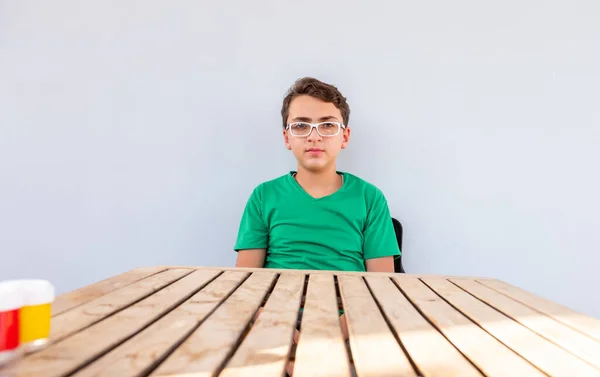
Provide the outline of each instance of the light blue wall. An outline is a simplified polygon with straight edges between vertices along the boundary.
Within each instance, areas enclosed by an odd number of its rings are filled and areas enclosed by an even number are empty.
[[[393,212],[405,224],[405,266],[408,271],[497,277],[600,318],[600,301],[593,299],[600,284],[600,167],[600,3],[596,1],[400,1],[232,1],[16,1],[0,0],[0,222],[1,278],[37,276],[51,279],[62,292],[137,266],[161,264],[233,265],[235,257],[232,248],[242,207],[255,184],[293,169],[293,160],[281,142],[279,112],[284,91],[298,76],[313,75],[338,85],[351,102],[353,138],[340,160],[340,168],[360,175],[384,189]]]

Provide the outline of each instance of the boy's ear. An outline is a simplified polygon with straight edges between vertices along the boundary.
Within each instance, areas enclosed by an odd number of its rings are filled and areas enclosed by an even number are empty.
[[[343,130],[342,137],[343,139],[341,147],[343,149],[347,148],[350,138],[351,131],[349,127],[347,127]]]
[[[289,141],[289,137],[286,130],[283,130],[284,144],[285,142],[286,149],[291,150],[291,145]]]

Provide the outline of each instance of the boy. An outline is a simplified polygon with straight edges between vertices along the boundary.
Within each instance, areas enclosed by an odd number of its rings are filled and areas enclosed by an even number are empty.
[[[350,137],[350,129],[348,125],[350,110],[345,98],[335,87],[312,78],[302,78],[293,85],[284,99],[282,109],[284,143],[287,149],[293,152],[298,162],[297,171],[259,185],[249,199],[242,217],[235,249],[238,253],[236,266],[241,267],[388,272],[394,272],[394,256],[400,255],[386,199],[379,189],[352,174],[336,171],[336,159],[339,152],[347,147]]]
[[[283,137],[286,148],[292,151],[297,160],[297,170],[257,186],[248,201],[242,217],[236,243],[234,249],[238,252],[236,266],[241,267],[290,269],[394,272],[394,257],[400,254],[387,202],[381,191],[374,186],[351,174],[337,171],[336,159],[340,150],[347,147],[350,137],[349,118],[350,110],[345,97],[333,86],[312,78],[302,78],[291,87],[284,99],[281,112],[283,123]],[[341,323],[343,334],[347,338],[346,323],[342,314]],[[293,339],[297,342],[298,332]]]

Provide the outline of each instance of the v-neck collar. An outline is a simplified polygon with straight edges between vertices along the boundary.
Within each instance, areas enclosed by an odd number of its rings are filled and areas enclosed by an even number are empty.
[[[322,197],[316,198],[309,194],[297,181],[294,177],[294,174],[298,172],[294,171],[290,171],[288,175],[288,180],[290,180],[292,185],[293,185],[300,191],[309,199],[313,201],[319,201],[327,199],[337,195],[342,192],[345,188],[347,184],[348,177],[344,172],[336,171],[336,173],[342,177],[342,184],[340,188],[334,192],[328,195]]]

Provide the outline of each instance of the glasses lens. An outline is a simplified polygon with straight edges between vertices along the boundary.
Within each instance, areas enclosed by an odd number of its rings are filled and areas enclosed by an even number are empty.
[[[306,123],[299,122],[297,123],[292,123],[290,126],[290,130],[293,135],[298,136],[304,136],[308,135],[311,129],[310,124]]]
[[[319,124],[318,129],[319,133],[324,136],[328,136],[335,135],[339,132],[340,125],[337,123],[333,123],[325,122],[327,123],[323,123]]]

